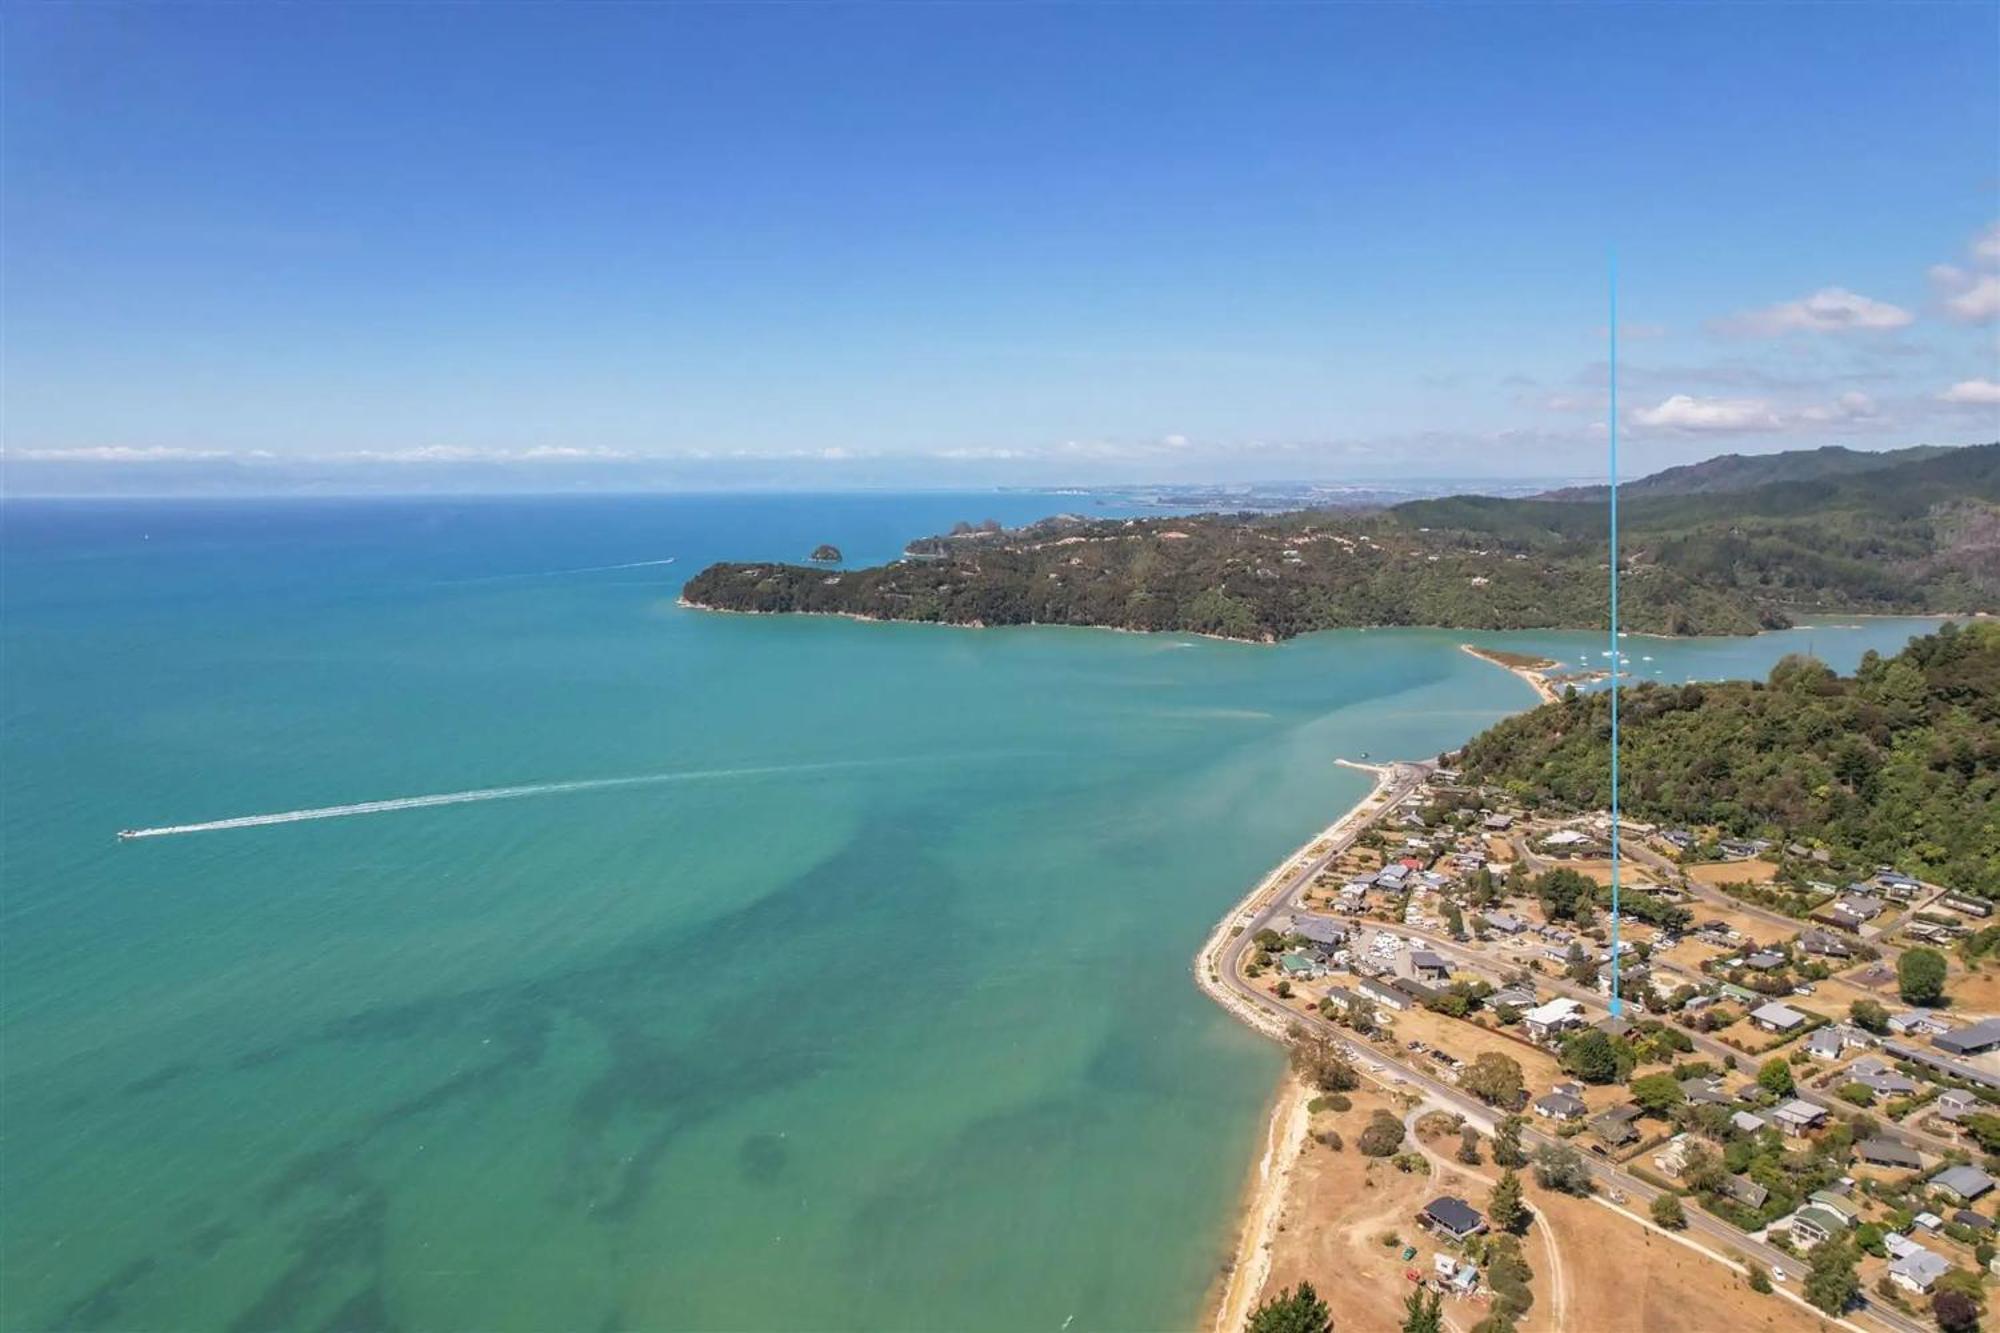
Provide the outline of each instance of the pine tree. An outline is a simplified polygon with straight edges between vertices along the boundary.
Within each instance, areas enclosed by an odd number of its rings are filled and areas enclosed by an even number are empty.
[[[1526,1164],[1528,1158],[1521,1145],[1521,1133],[1524,1123],[1519,1116],[1509,1116],[1502,1119],[1496,1128],[1492,1150],[1492,1158],[1497,1165],[1509,1168],[1515,1168]]]
[[[1524,1204],[1522,1184],[1516,1172],[1510,1169],[1503,1172],[1493,1189],[1489,1199],[1488,1212],[1493,1226],[1503,1232],[1517,1233],[1527,1222],[1527,1211]]]
[[[1302,1282],[1294,1289],[1288,1289],[1259,1305],[1246,1322],[1245,1333],[1332,1333],[1333,1327],[1329,1308],[1309,1282]]]
[[[1442,1296],[1432,1292],[1427,1300],[1423,1287],[1412,1288],[1405,1305],[1405,1317],[1402,1327],[1402,1333],[1444,1333],[1441,1311]]]

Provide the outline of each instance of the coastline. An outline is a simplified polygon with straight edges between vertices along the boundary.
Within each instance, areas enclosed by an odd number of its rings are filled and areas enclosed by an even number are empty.
[[[1227,1270],[1206,1298],[1199,1325],[1221,1333],[1241,1327],[1270,1273],[1270,1246],[1290,1197],[1291,1177],[1309,1125],[1309,1091],[1288,1072],[1281,1078],[1262,1130],[1261,1147],[1242,1192],[1236,1238]],[[1193,971],[1199,989],[1253,1031],[1282,1042],[1287,1031],[1275,1016],[1250,1005],[1220,982],[1218,958],[1223,948],[1272,893],[1279,890],[1330,841],[1377,815],[1394,774],[1393,767],[1339,759],[1336,764],[1375,774],[1375,784],[1357,803],[1281,861],[1221,918],[1194,958]]]
[[[1545,673],[1557,663],[1548,662],[1547,666],[1537,667],[1518,662],[1510,662],[1492,650],[1469,643],[1460,643],[1461,650],[1479,659],[1501,667],[1520,678],[1535,690],[1542,703],[1558,702],[1561,696]]]

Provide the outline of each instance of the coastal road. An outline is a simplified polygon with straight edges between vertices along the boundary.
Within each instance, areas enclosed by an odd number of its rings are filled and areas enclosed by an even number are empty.
[[[1295,1024],[1337,1042],[1375,1082],[1415,1092],[1464,1117],[1467,1122],[1491,1135],[1499,1115],[1492,1108],[1391,1054],[1364,1044],[1316,1014],[1299,1012],[1242,977],[1241,960],[1257,931],[1291,908],[1297,893],[1423,780],[1432,764],[1396,764],[1380,791],[1377,808],[1345,829],[1326,852],[1283,881],[1225,945],[1218,960],[1218,979],[1234,996],[1287,1026]],[[1688,1232],[1799,1280],[1805,1267],[1798,1259],[1759,1241],[1697,1208],[1687,1210]],[[1587,1162],[1594,1179],[1643,1206],[1662,1192],[1609,1163]],[[1930,1327],[1862,1295],[1861,1311],[1896,1333],[1933,1333]],[[1535,1146],[1560,1142],[1529,1127],[1522,1131],[1523,1144]]]

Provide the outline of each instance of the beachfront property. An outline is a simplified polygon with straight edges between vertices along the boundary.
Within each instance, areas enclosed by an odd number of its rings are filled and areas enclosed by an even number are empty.
[[[1414,1001],[1412,996],[1404,991],[1372,978],[1364,977],[1357,980],[1355,988],[1360,995],[1377,1004],[1398,1012],[1410,1009]]]

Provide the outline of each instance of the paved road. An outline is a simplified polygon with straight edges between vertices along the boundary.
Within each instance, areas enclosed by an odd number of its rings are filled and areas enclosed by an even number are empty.
[[[1295,896],[1360,835],[1421,782],[1434,764],[1395,764],[1393,778],[1372,818],[1358,822],[1328,849],[1280,886],[1223,949],[1220,961],[1221,981],[1241,998],[1284,1020],[1333,1039],[1376,1081],[1410,1088],[1447,1107],[1490,1135],[1498,1118],[1496,1111],[1452,1086],[1388,1053],[1355,1041],[1350,1034],[1314,1014],[1299,1012],[1243,978],[1240,960],[1257,932],[1278,916],[1293,911]],[[1714,1247],[1735,1251],[1797,1281],[1803,1276],[1804,1263],[1698,1209],[1687,1209],[1688,1232],[1711,1242]],[[1587,1162],[1595,1180],[1624,1194],[1637,1210],[1662,1192],[1609,1163]],[[1930,1326],[1868,1300],[1864,1291],[1861,1312],[1898,1333],[1934,1333]],[[1555,1144],[1559,1141],[1529,1127],[1522,1132],[1523,1145]]]

